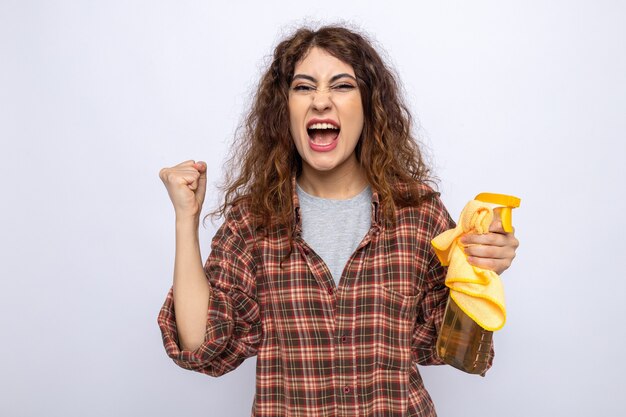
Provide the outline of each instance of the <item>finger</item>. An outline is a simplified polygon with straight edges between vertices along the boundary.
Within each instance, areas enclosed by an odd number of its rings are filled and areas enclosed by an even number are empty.
[[[196,180],[192,182],[187,184],[188,188],[193,191],[196,191],[198,185]]]
[[[480,258],[503,259],[512,259],[515,255],[515,250],[508,246],[501,246],[479,245],[474,245],[463,248],[464,253],[469,256]]]
[[[460,242],[463,246],[479,245],[506,246],[509,240],[509,236],[505,234],[495,233],[486,233],[484,234],[468,234],[461,237]]]
[[[163,168],[159,171],[159,175],[160,179],[164,182],[168,182],[171,178],[171,174],[178,171],[182,168],[191,167],[195,164],[195,160],[187,160],[171,167],[167,167]]]
[[[182,162],[177,165],[174,166],[174,168],[179,167],[185,167],[192,166],[195,164],[195,160],[189,160]]]
[[[206,172],[207,168],[207,164],[203,161],[199,161],[193,164],[193,165],[195,169],[202,173],[202,172]]]
[[[199,178],[200,174],[196,169],[192,168],[172,168],[166,170],[165,177],[168,182],[188,185],[195,181]]]
[[[484,258],[468,257],[468,262],[472,265],[484,269],[493,271],[500,274],[506,270],[510,265],[510,261],[508,260],[493,259],[489,258]]]

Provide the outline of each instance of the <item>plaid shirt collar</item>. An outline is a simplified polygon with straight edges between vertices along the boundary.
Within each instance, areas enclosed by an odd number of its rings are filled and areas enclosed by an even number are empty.
[[[291,178],[292,192],[292,202],[294,219],[295,235],[301,235],[302,229],[302,221],[300,213],[300,205],[297,193],[297,186],[295,173]],[[374,190],[372,190],[371,215],[371,228],[375,231],[380,231],[382,228],[382,220],[381,211],[378,193]]]

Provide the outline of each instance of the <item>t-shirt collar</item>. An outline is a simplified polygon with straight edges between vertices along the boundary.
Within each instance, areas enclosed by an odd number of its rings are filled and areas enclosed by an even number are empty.
[[[302,222],[300,210],[300,205],[297,193],[297,188],[296,175],[294,174],[291,179],[293,214],[295,219],[294,224],[296,234],[301,234],[302,226]],[[379,196],[376,190],[372,189],[372,198],[371,227],[379,231],[382,227],[382,219],[379,198]]]

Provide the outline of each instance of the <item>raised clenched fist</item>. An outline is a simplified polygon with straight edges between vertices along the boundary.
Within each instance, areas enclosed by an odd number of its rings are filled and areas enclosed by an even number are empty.
[[[204,200],[206,189],[206,172],[207,168],[206,163],[200,161],[188,160],[173,167],[160,169],[159,176],[163,182],[167,190],[174,207],[177,217],[195,217],[199,218]]]

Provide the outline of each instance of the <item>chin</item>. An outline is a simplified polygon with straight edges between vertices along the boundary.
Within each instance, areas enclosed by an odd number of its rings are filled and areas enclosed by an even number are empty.
[[[310,158],[303,161],[311,168],[317,171],[330,171],[341,165],[342,161],[340,161],[335,158],[316,158]]]
[[[325,172],[332,171],[338,165],[334,164],[314,164],[308,163],[309,167],[314,170],[316,171]]]

